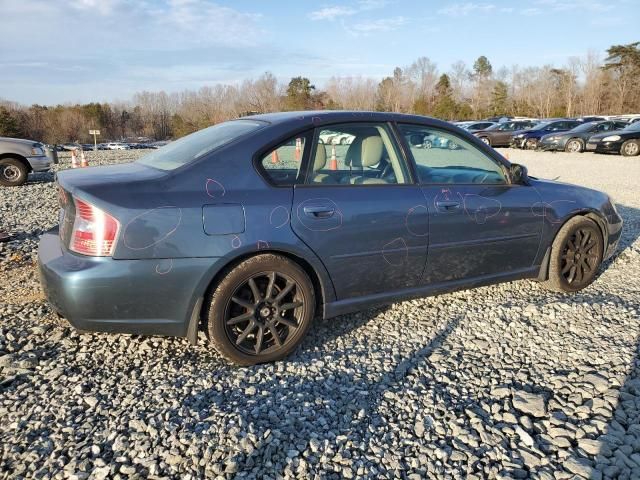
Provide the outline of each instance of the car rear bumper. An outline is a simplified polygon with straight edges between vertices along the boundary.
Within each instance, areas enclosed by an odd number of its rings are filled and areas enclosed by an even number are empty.
[[[623,141],[601,142],[595,142],[589,141],[586,145],[585,150],[594,152],[599,153],[615,153],[619,154]]]
[[[193,311],[208,282],[208,274],[214,259],[199,258],[127,260],[116,260],[104,257],[87,257],[70,253],[60,245],[58,233],[56,229],[42,235],[39,245],[38,255],[41,284],[48,300],[55,310],[68,320],[73,326],[81,330],[120,333],[179,336],[187,336]]]
[[[31,167],[34,172],[42,172],[49,171],[52,165],[52,161],[49,157],[42,155],[44,156],[39,156],[27,157],[27,161],[28,161]]]

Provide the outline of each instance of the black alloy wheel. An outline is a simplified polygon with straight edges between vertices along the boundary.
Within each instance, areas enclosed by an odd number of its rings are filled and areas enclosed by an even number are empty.
[[[228,302],[225,318],[225,330],[228,337],[242,353],[259,355],[279,348],[286,344],[300,326],[300,317],[303,312],[304,302],[296,282],[288,276],[278,272],[272,271],[254,275],[239,286]]]
[[[604,255],[604,244],[603,235],[598,225],[590,218],[582,216],[577,216],[568,220],[557,233],[552,245],[549,260],[548,278],[542,283],[546,288],[560,292],[575,292],[584,288],[593,282],[596,276]]]
[[[562,266],[561,273],[568,284],[581,284],[585,279],[594,275],[599,265],[600,256],[599,247],[599,232],[595,232],[593,228],[588,227],[578,229],[566,240],[565,247],[562,257]]]
[[[240,365],[250,365],[278,360],[292,352],[301,341],[311,324],[315,311],[315,293],[313,285],[306,272],[295,261],[280,255],[266,253],[246,259],[226,273],[209,298],[209,310],[207,322],[207,330],[209,338],[221,355],[231,362]]]

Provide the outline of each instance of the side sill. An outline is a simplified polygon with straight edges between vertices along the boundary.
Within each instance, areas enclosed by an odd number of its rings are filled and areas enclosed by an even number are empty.
[[[404,301],[416,298],[436,295],[455,291],[480,287],[505,282],[529,278],[537,278],[540,271],[540,265],[501,274],[488,275],[469,279],[465,279],[422,286],[364,296],[327,303],[324,307],[324,319],[359,311],[377,306]]]

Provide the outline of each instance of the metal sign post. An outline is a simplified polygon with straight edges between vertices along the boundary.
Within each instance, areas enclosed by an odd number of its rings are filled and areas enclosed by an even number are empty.
[[[100,135],[100,130],[89,130],[89,133],[93,135],[94,137],[94,151],[97,151],[97,136]]]

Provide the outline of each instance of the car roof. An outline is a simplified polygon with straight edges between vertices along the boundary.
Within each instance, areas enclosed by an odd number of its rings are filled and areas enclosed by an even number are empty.
[[[390,121],[414,123],[418,123],[445,128],[452,128],[454,125],[448,122],[425,116],[385,112],[363,111],[322,110],[320,111],[300,111],[282,112],[262,114],[241,117],[241,120],[257,120],[266,122],[275,125],[293,124],[297,123],[318,126],[343,122],[363,121],[386,122]]]

